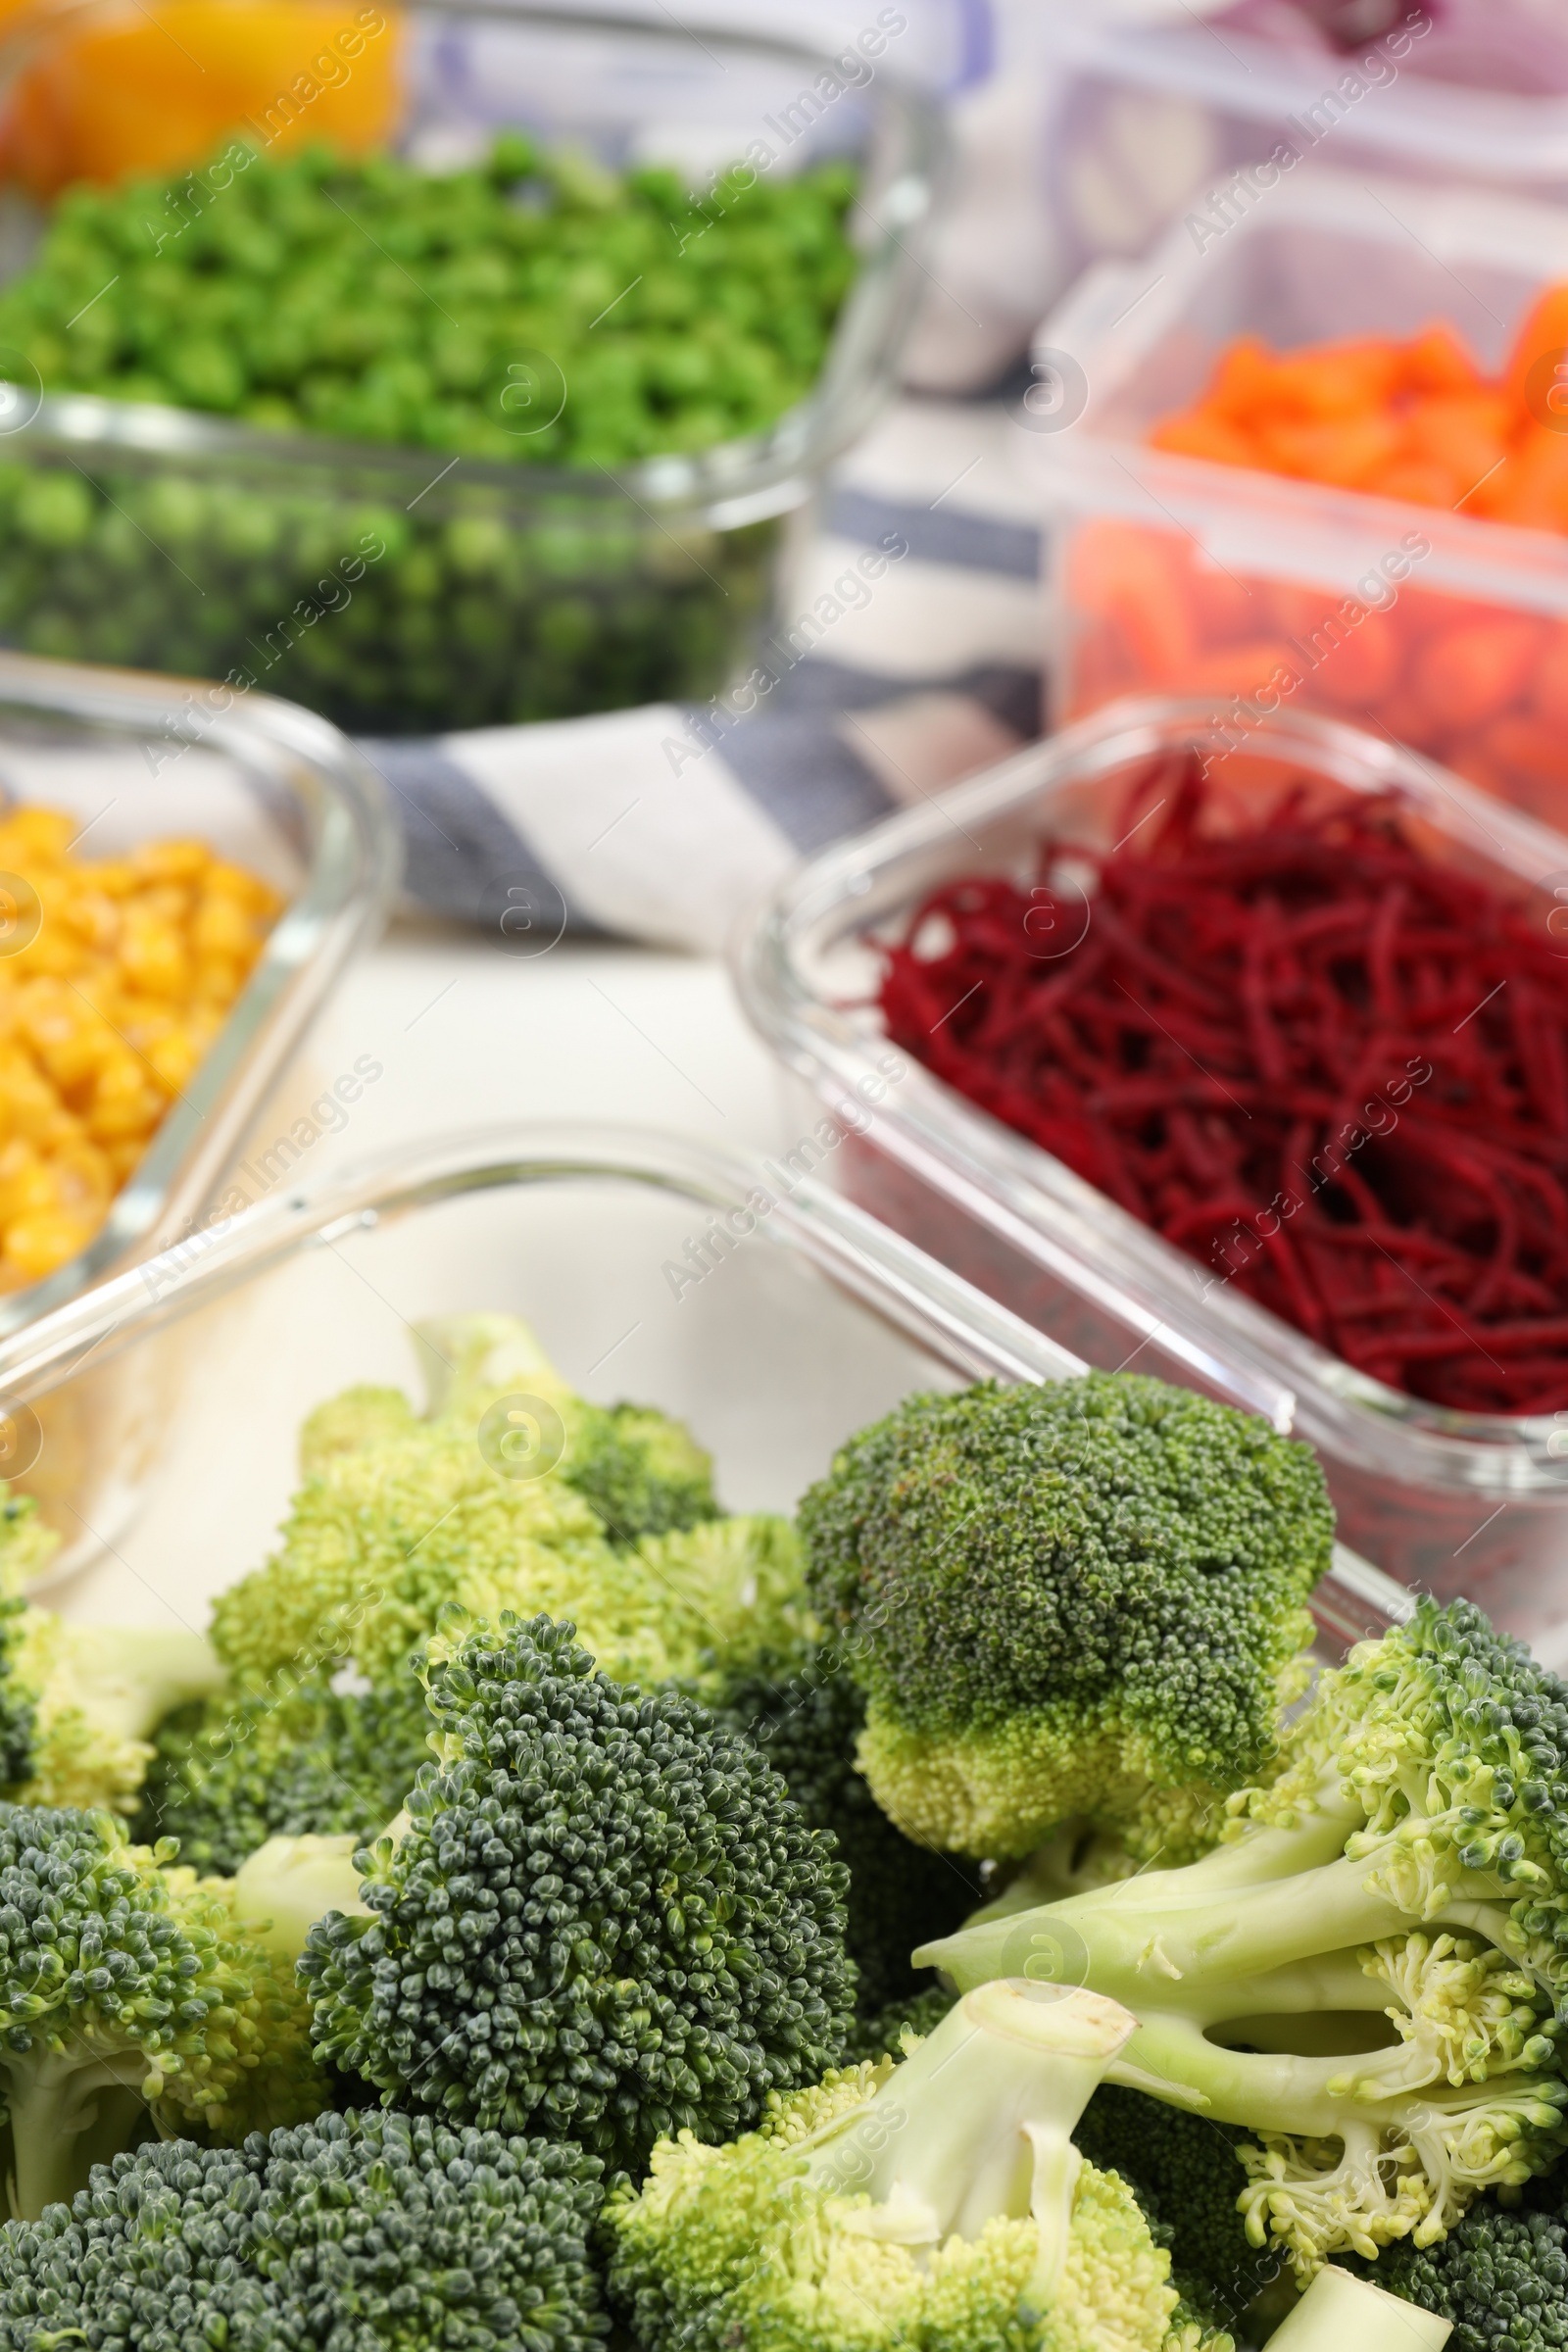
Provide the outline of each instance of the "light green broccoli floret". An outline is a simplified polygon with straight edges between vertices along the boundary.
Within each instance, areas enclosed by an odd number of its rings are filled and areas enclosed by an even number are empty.
[[[839,1633],[869,1704],[858,1759],[881,1804],[919,1841],[995,1860],[1026,1855],[1062,1823],[1080,1818],[1164,1866],[1194,1856],[1219,1834],[1225,1793],[1258,1776],[1272,1748],[1280,1704],[1305,1688],[1299,1658],[1312,1634],[1304,1602],[1329,1563],[1334,1524],[1321,1471],[1309,1450],[1255,1418],[1151,1378],[1092,1373],[1081,1379],[1006,1389],[988,1382],[956,1395],[916,1395],[848,1444],[800,1506],[810,1595],[829,1633]]]
[[[12,2145],[8,2194],[13,2216],[33,2219],[85,2184],[88,2171],[155,2129],[222,2140],[318,2113],[329,2098],[328,2080],[310,2052],[308,2005],[285,1962],[235,1925],[230,1885],[168,1866],[174,1850],[131,1845],[119,1822],[104,1812],[0,1806],[0,2096]]]
[[[222,1670],[206,1639],[179,1628],[157,1631],[74,1623],[19,1598],[0,1599],[0,1790],[22,1803],[108,1809],[132,1814],[154,1750],[150,1737],[171,1710],[219,1689]]]
[[[579,1396],[553,1367],[528,1325],[515,1316],[489,1313],[459,1316],[423,1323],[417,1333],[428,1385],[431,1415],[467,1417],[476,1422],[500,1398],[516,1392],[539,1399],[561,1416],[559,1476],[590,1502],[612,1540],[622,1544],[716,1517],[711,1459],[683,1426],[654,1406],[626,1402],[605,1407]]]
[[[772,2099],[761,2128],[723,2147],[705,2146],[686,2132],[655,2149],[649,2180],[612,2192],[605,2214],[612,2294],[646,2352],[876,2352],[920,2344],[965,2352],[1163,2352],[1177,2303],[1166,2253],[1155,2244],[1132,2192],[1118,2177],[1081,2162],[1070,2135],[1086,2101],[1135,2022],[1112,2001],[1015,1983],[969,1995],[896,2068],[886,2059],[831,2074],[816,2087]]]
[[[662,1459],[673,1483],[644,1503],[663,1531],[616,1542],[588,1497],[569,1482],[572,1437],[604,1410],[574,1399],[516,1318],[476,1316],[421,1327],[421,1349],[434,1371],[431,1414],[421,1417],[395,1391],[356,1388],[315,1411],[301,1436],[303,1481],[273,1558],[218,1599],[212,1641],[236,1682],[250,1688],[323,1673],[349,1661],[376,1688],[389,1686],[449,1606],[493,1621],[505,1612],[572,1620],[608,1672],[645,1687],[699,1677],[710,1651],[746,1654],[793,1639],[808,1617],[802,1600],[799,1547],[786,1521],[756,1515],[669,1527],[664,1506],[701,1458],[684,1432],[640,1408],[614,1408],[623,1429],[641,1429],[647,1441],[621,1436],[618,1476],[650,1479]],[[523,1434],[540,1466],[517,1475],[502,1407],[509,1398],[532,1399]],[[568,1453],[554,1460],[558,1411]]]
[[[58,1552],[61,1537],[41,1518],[35,1498],[17,1492],[0,1480],[0,1595],[21,1596],[48,1568]]]
[[[1568,2148],[1568,2090],[1560,2048],[1568,1997],[1568,1688],[1468,1603],[1421,1604],[1411,1623],[1354,1650],[1283,1736],[1283,1767],[1269,1785],[1234,1794],[1227,1841],[1199,1861],[974,1925],[915,1955],[964,1987],[1033,1970],[1085,1984],[1135,2010],[1141,2025],[1111,2078],[1244,2132],[1242,2206],[1253,2245],[1280,2240],[1303,2280],[1339,2252],[1367,2257],[1406,2236],[1419,2246],[1439,2241],[1484,2189],[1518,2190]]]

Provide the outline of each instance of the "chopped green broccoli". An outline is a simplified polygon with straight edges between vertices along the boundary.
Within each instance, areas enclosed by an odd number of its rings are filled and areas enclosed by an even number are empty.
[[[46,1609],[15,1597],[0,1599],[0,1786],[15,1802],[135,1813],[141,1787],[154,1751],[150,1737],[171,1710],[220,1688],[223,1671],[205,1638],[185,1631],[118,1628],[70,1622]]]
[[[1507,2206],[1494,2193],[1478,2199],[1444,2240],[1426,2248],[1405,2240],[1384,2252],[1375,2264],[1351,2263],[1349,2267],[1411,2305],[1454,2322],[1450,2352],[1561,2352],[1568,2344],[1568,2232],[1562,2178],[1553,2174],[1533,2183]]]
[[[51,2344],[284,2352],[330,2345],[349,2352],[594,2352],[607,2328],[587,2241],[601,2199],[598,2160],[575,2148],[451,2127],[426,2116],[348,2112],[218,2150],[181,2140],[140,2147],[96,2170],[72,2204],[0,2231],[0,2352],[40,2352]]]
[[[810,1594],[828,1631],[838,1631],[870,1704],[858,1760],[884,1809],[920,1842],[995,1859],[1025,1855],[1064,1822],[1081,1818],[1167,1865],[1200,1852],[1219,1833],[1224,1793],[1258,1776],[1271,1750],[1280,1704],[1305,1687],[1298,1659],[1312,1633],[1304,1601],[1329,1563],[1334,1524],[1321,1472],[1309,1450],[1254,1418],[1151,1378],[1097,1374],[1058,1383],[916,1396],[848,1444],[800,1506]]]
[[[22,1595],[49,1568],[59,1549],[61,1536],[42,1519],[35,1498],[20,1493],[7,1482],[0,1480],[0,1593],[13,1596]]]
[[[399,1809],[429,1750],[432,1724],[422,1687],[411,1671],[385,1690],[340,1690],[318,1678],[270,1691],[227,1693],[177,1711],[162,1726],[136,1827],[143,1838],[176,1838],[183,1858],[204,1870],[232,1875],[259,1846],[274,1836],[350,1835],[360,1841],[376,1833]]]
[[[710,1458],[683,1426],[655,1407],[624,1402],[605,1408],[578,1396],[553,1368],[528,1325],[517,1316],[472,1313],[425,1323],[417,1331],[428,1377],[432,1416],[465,1415],[477,1422],[489,1405],[513,1391],[529,1394],[555,1408],[562,1420],[560,1477],[585,1496],[614,1541],[624,1543],[697,1525],[717,1516]]]
[[[1214,2327],[1235,2324],[1285,2266],[1279,2249],[1254,2247],[1238,2205],[1249,2180],[1235,2148],[1244,2133],[1134,2090],[1105,2083],[1094,2093],[1074,2135],[1083,2155],[1102,2169],[1117,2171],[1134,2188],[1154,2230],[1170,2247],[1173,2282],[1182,2296],[1184,2313]]]
[[[375,1688],[390,1685],[450,1605],[492,1622],[505,1611],[573,1620],[608,1671],[647,1688],[699,1673],[707,1652],[793,1638],[806,1621],[798,1547],[786,1522],[763,1516],[706,1519],[675,1498],[707,1481],[706,1461],[679,1429],[641,1408],[619,1408],[614,1459],[603,1486],[643,1482],[642,1525],[608,1530],[589,1498],[570,1484],[572,1431],[615,1417],[576,1400],[540,1355],[530,1332],[514,1318],[472,1316],[421,1329],[427,1359],[438,1367],[431,1416],[420,1418],[396,1392],[357,1389],[317,1409],[301,1437],[303,1482],[273,1557],[217,1600],[213,1643],[237,1683],[257,1688],[279,1675],[305,1679],[348,1661]],[[567,1456],[552,1466],[547,1446],[537,1476],[509,1471],[504,1433],[487,1432],[486,1412],[513,1394],[532,1396],[541,1415],[560,1412]]]
[[[1125,2010],[1093,1994],[1000,1983],[966,1997],[900,2066],[865,2063],[771,2102],[761,2128],[719,2149],[684,2134],[656,2148],[649,2180],[612,2188],[605,2209],[611,2295],[647,2352],[854,2352],[923,2344],[960,2352],[1163,2352],[1176,2303],[1167,2255],[1155,2245],[1128,2185],[1081,2160],[1070,2136],[1088,2096],[1135,2024]]]
[[[1568,2096],[1558,2047],[1568,1981],[1568,1688],[1468,1603],[1421,1604],[1410,1624],[1354,1649],[1285,1734],[1281,1769],[1270,1785],[1233,1796],[1228,1841],[1199,1861],[973,1927],[916,1953],[964,1987],[1036,1967],[1126,2001],[1142,2023],[1113,2078],[1244,2131],[1248,2230],[1258,2246],[1274,2231],[1303,2278],[1341,2250],[1367,2255],[1408,2234],[1418,2246],[1441,2239],[1482,2189],[1518,2186],[1551,2165],[1568,2141]]]
[[[396,2099],[479,2125],[574,2138],[617,2164],[638,2164],[659,2135],[689,2127],[717,2137],[755,2121],[768,2092],[815,2079],[843,2048],[855,1979],[843,1945],[845,1872],[755,1746],[680,1693],[646,1695],[600,1676],[567,1628],[540,1619],[446,1636],[425,1670],[439,1761],[422,1767],[402,1820],[369,1850],[353,1851],[353,1839],[274,1839],[250,1858],[234,1882],[234,1905],[299,1964],[314,1999],[316,2043],[325,2059]]]
[[[915,1845],[881,1812],[854,1762],[855,1746],[864,1721],[865,1699],[831,1647],[803,1646],[793,1653],[773,1655],[719,1684],[709,1696],[716,1714],[751,1736],[779,1774],[812,1829],[831,1831],[849,1874],[846,1943],[858,1974],[858,2030],[876,2034],[905,2021],[931,1984],[910,1966],[915,1944],[958,1927],[971,1910],[980,1887],[977,1870],[956,1858]],[[896,2041],[878,2042],[877,2049],[897,2047]]]
[[[132,1846],[116,1818],[104,1812],[0,1806],[0,2092],[11,2143],[8,2193],[13,2215],[32,2219],[84,2184],[90,2164],[109,2158],[154,2124],[223,2137],[316,2113],[330,2095],[327,2081],[310,2053],[308,2006],[284,1964],[236,1928],[227,1881],[198,1881],[193,1870],[164,1868],[173,1849]]]

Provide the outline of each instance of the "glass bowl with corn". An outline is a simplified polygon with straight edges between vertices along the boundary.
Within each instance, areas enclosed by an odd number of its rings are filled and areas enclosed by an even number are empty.
[[[344,959],[376,926],[397,875],[397,837],[377,776],[327,722],[260,696],[228,700],[149,678],[0,655],[0,1330],[13,1330],[135,1254],[195,1231],[237,1155],[241,1140]],[[0,1399],[0,1476],[5,1472],[4,1399]]]

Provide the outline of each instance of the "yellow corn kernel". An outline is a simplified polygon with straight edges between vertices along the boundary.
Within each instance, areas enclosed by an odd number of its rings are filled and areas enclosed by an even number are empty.
[[[178,838],[142,844],[131,853],[128,862],[139,879],[156,883],[190,882],[203,876],[213,861],[210,851],[199,841]]]
[[[128,859],[119,858],[90,862],[81,869],[83,880],[90,889],[113,901],[120,901],[132,897],[141,886],[138,874]]]
[[[186,1087],[202,1057],[202,1050],[188,1034],[177,1029],[146,1048],[146,1058],[158,1082],[172,1096],[178,1096]]]
[[[41,1209],[19,1217],[4,1228],[4,1257],[27,1281],[37,1281],[67,1262],[86,1247],[102,1218],[96,1211],[58,1207]]]
[[[136,989],[158,997],[178,997],[190,992],[190,966],[182,939],[174,927],[157,917],[144,914],[137,906],[128,906],[117,958],[126,977]]]
[[[259,922],[257,913],[231,890],[207,888],[200,896],[189,925],[190,945],[199,958],[211,956],[230,957],[237,963],[247,963],[259,950],[265,926]]]
[[[194,1002],[225,1009],[233,1003],[247,975],[246,967],[229,956],[204,956],[198,963]]]
[[[189,840],[146,844],[124,858],[78,861],[70,855],[78,820],[63,812],[28,807],[0,812],[0,871],[20,873],[36,894],[43,916],[37,936],[25,949],[0,959],[0,1293],[33,1281],[75,1254],[97,1229],[117,1189],[133,1171],[173,1098],[185,1090],[256,960],[281,901],[267,884]]]
[[[3,824],[6,838],[29,854],[34,861],[59,862],[63,859],[80,828],[79,820],[72,814],[29,804],[9,811]]]
[[[122,925],[121,911],[114,899],[102,891],[78,887],[64,894],[58,906],[59,918],[91,950],[112,955],[117,945]]]

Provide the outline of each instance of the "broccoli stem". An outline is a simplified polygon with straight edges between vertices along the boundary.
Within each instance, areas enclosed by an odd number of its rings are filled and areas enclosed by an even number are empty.
[[[247,1858],[234,1878],[234,1913],[257,1942],[295,1960],[304,1952],[312,1926],[330,1911],[368,1917],[368,1909],[362,1899],[362,1880],[352,1861],[363,1841],[352,1834],[343,1836],[278,1836],[269,1839]],[[407,1817],[401,1815],[392,1832],[398,1834]]]
[[[848,2195],[864,2191],[871,2203],[857,2216],[857,2229],[900,2244],[936,2246],[955,2234],[972,2241],[992,2219],[1033,2217],[1041,2241],[1032,2286],[1042,2308],[1049,2308],[1062,2270],[1080,2162],[1071,2134],[1089,2099],[1134,2030],[1135,2020],[1119,2005],[1095,1994],[1017,1982],[994,1982],[964,1997],[869,2100],[816,2143],[807,2173],[817,2188]]]
[[[1342,2270],[1329,2267],[1319,2273],[1294,2310],[1269,2339],[1271,2352],[1440,2352],[1452,2332],[1452,2323],[1398,2299]]]
[[[941,1967],[965,1991],[999,1975],[1027,1969],[1032,1929],[1060,1953],[1080,1942],[1096,1988],[1141,2011],[1154,1991],[1182,1984],[1181,2008],[1213,2023],[1227,2015],[1241,1985],[1264,1973],[1401,1934],[1414,1922],[1391,1897],[1368,1891],[1368,1863],[1340,1859],[1296,1875],[1212,1889],[1207,1858],[1179,1871],[1157,1872],[1005,1919],[994,1920],[919,1948],[913,1965]]]
[[[0,2050],[6,2078],[13,2160],[5,2185],[12,2219],[38,2220],[48,2205],[68,2202],[86,2185],[91,2165],[107,2161],[133,2140],[145,2104],[142,2088],[151,2067],[147,2056],[132,2049],[111,2054],[71,2045],[52,2051],[35,2037],[31,2051]]]
[[[122,1739],[145,1739],[176,1706],[217,1693],[224,1685],[225,1673],[206,1637],[190,1632],[72,1624],[72,1658],[79,1704],[103,1730]]]

